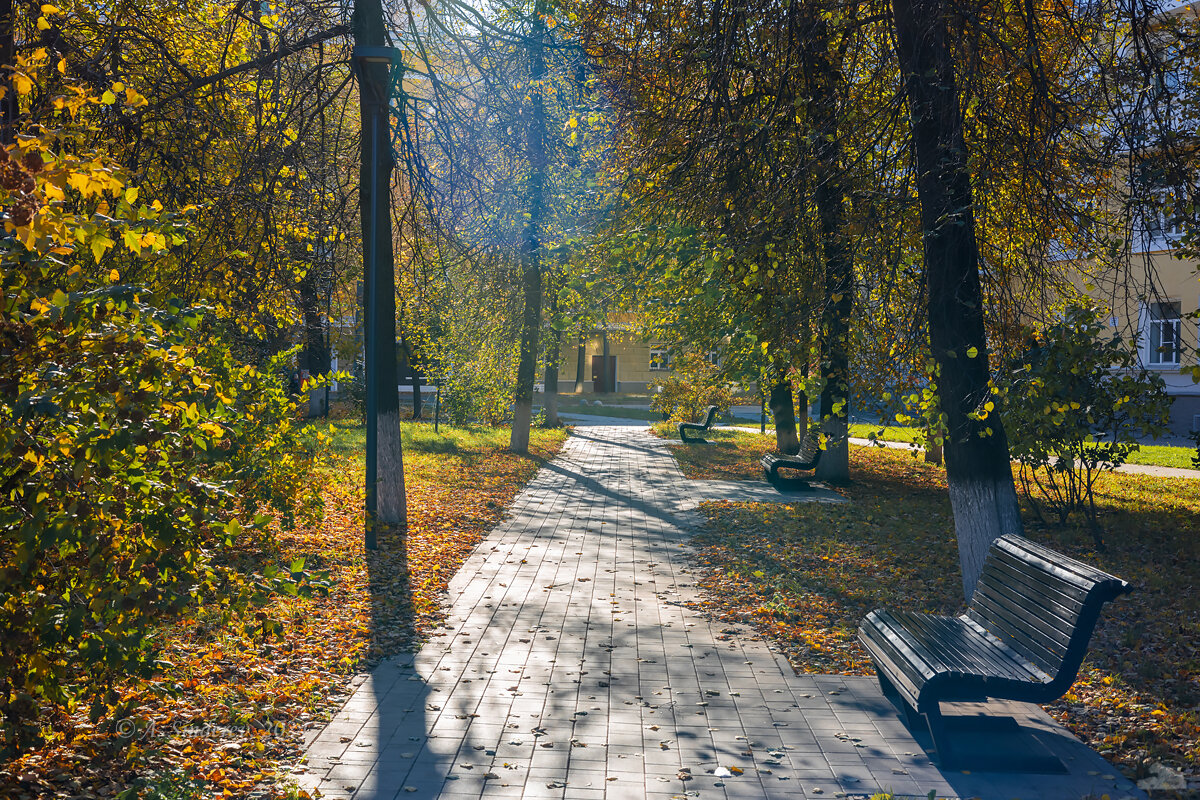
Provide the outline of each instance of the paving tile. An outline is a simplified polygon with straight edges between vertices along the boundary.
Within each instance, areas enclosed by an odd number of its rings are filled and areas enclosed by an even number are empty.
[[[295,780],[327,797],[366,800],[403,798],[573,800],[664,800],[699,791],[702,798],[828,798],[886,789],[923,796],[1053,800],[1092,795],[1143,797],[1127,782],[1094,777],[1117,772],[1034,707],[1004,703],[1002,711],[1043,732],[1071,770],[1070,776],[1014,776],[943,774],[931,763],[871,677],[794,674],[780,654],[745,626],[709,621],[689,605],[700,599],[690,573],[688,539],[700,517],[689,508],[712,498],[778,500],[765,485],[686,481],[662,442],[637,427],[580,427],[556,460],[544,466],[514,502],[509,514],[474,551],[449,584],[447,624],[419,652],[390,659],[362,678],[351,697],[323,730],[306,732],[308,764]],[[744,774],[723,779],[711,774],[718,765],[739,766]],[[680,767],[690,768],[694,780],[679,781]]]

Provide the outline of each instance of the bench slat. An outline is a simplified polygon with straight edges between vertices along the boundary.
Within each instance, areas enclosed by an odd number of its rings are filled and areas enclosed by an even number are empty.
[[[1042,680],[1041,671],[1030,670],[1028,663],[997,639],[988,635],[985,630],[967,625],[964,619],[912,613],[892,615],[901,625],[917,634],[931,663],[939,663],[943,667],[953,669],[964,675],[977,675],[1023,681]]]
[[[1052,582],[1047,580],[1044,575],[1034,576],[1029,575],[1019,562],[1015,562],[1005,553],[986,564],[982,580],[989,583],[994,580],[1013,584],[1015,590],[1038,593],[1044,595],[1047,600],[1061,609],[1061,614],[1064,618],[1072,614],[1077,614],[1082,610],[1088,593],[1075,586],[1056,579]]]
[[[1056,552],[1029,540],[1014,536],[1004,536],[994,541],[992,545],[1029,563],[1038,563],[1042,570],[1054,574],[1066,582],[1090,592],[1099,585],[1103,585],[1120,593],[1128,590],[1128,584],[1124,581],[1089,565]]]
[[[1069,635],[1065,642],[1056,641],[1038,632],[1032,632],[1028,626],[1029,618],[1023,615],[1020,609],[997,607],[982,603],[968,611],[969,617],[999,638],[1023,656],[1048,672],[1053,673],[1057,672],[1067,654],[1070,642]]]
[[[1018,576],[1012,570],[993,564],[987,566],[977,589],[977,596],[972,599],[972,607],[985,616],[987,608],[1008,609],[1029,617],[1032,624],[1051,638],[1061,638],[1064,644],[1069,641],[1071,631],[1076,627],[1085,607],[1083,603],[1065,597],[1043,584],[1039,584],[1027,576]]]

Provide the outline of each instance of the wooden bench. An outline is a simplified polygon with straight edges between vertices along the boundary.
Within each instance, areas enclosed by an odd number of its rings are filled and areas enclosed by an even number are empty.
[[[987,697],[1046,704],[1064,695],[1075,679],[1103,605],[1131,589],[1127,582],[1021,537],[1009,535],[996,539],[990,546],[979,582],[965,615],[954,617],[877,609],[866,616],[857,636],[872,658],[884,693],[904,715],[910,727],[916,727],[923,716],[941,767],[954,766],[955,756],[940,702],[984,702]]]
[[[780,490],[809,489],[808,479],[804,477],[785,477],[779,474],[781,469],[798,472],[805,472],[815,470],[821,458],[820,438],[819,429],[813,428],[808,431],[801,445],[800,451],[795,457],[770,453],[763,456],[760,462],[767,481]]]
[[[703,423],[696,423],[686,422],[678,424],[678,429],[681,440],[686,443],[707,443],[707,441],[702,435],[694,438],[689,438],[686,433],[691,431],[701,434],[710,429],[714,423],[719,412],[718,406],[714,405],[707,407]]]

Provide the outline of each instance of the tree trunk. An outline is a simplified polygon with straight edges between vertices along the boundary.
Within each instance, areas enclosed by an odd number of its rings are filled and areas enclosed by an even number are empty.
[[[331,358],[323,322],[323,304],[316,280],[315,263],[298,285],[299,302],[302,313],[302,349],[299,361],[302,369],[307,370],[310,375],[315,377],[328,374],[331,369]],[[308,395],[308,416],[315,416],[327,413],[327,408],[321,408],[325,403],[325,389],[310,391]]]
[[[415,364],[413,350],[407,337],[401,336],[400,350],[412,393],[412,417],[414,421],[422,419],[423,400],[420,390],[422,381]]]
[[[833,481],[848,481],[849,339],[854,290],[852,257],[846,241],[841,141],[838,129],[838,105],[841,94],[840,73],[830,52],[828,24],[823,16],[812,18],[810,41],[804,55],[809,110],[814,145],[817,180],[814,196],[819,221],[822,256],[824,260],[824,300],[819,331],[820,369],[823,385],[820,401],[821,429],[826,438],[826,449],[815,473],[818,478]]]
[[[581,333],[579,339],[577,350],[577,364],[574,391],[574,393],[578,394],[584,391],[586,353],[586,339],[585,335]]]
[[[546,420],[545,424],[549,427],[557,428],[562,424],[558,416],[557,407],[559,376],[559,363],[561,358],[562,334],[558,327],[554,327],[552,336],[548,346],[545,358],[544,387],[543,402]],[[558,293],[552,283],[550,293],[549,306],[548,310],[552,325],[558,325]]]
[[[911,123],[924,242],[930,340],[937,371],[940,404],[949,424],[944,453],[966,598],[972,596],[990,542],[1000,535],[1023,532],[1012,476],[1006,436],[995,409],[983,419],[972,419],[972,412],[985,412],[985,403],[995,400],[988,389],[989,370],[970,176],[952,54],[948,46],[947,10],[942,0],[892,0],[899,58]]]
[[[794,455],[799,452],[800,442],[797,433],[792,384],[785,376],[779,376],[777,382],[771,387],[768,404],[775,426],[777,449],[785,455]]]
[[[387,64],[360,62],[358,66],[362,139],[361,143],[360,194],[364,260],[366,326],[367,416],[366,546],[375,548],[378,531],[389,530],[400,536],[400,541],[393,544],[399,554],[405,552],[406,508],[396,371],[395,334],[395,279],[392,243],[390,189],[393,170],[388,105],[391,77]],[[382,0],[357,0],[352,19],[355,45],[379,47],[385,45]]]
[[[542,89],[537,86],[545,74],[544,38],[545,28],[543,3],[539,0],[534,7],[533,32],[526,43],[531,83],[530,94],[531,106],[526,135],[529,174],[527,204],[529,215],[523,238],[522,253],[524,306],[514,414],[509,450],[522,454],[528,451],[541,319],[542,289],[541,259],[544,194],[547,166],[545,147],[546,123]]]
[[[563,424],[559,418],[557,408],[559,376],[559,352],[561,348],[561,332],[555,331],[547,356],[544,381],[544,405],[546,417],[546,426],[551,427],[559,427]]]
[[[821,328],[823,334],[821,372],[824,382],[820,399],[821,429],[826,437],[826,449],[815,471],[816,478],[832,481],[849,481],[848,419],[849,415],[849,342],[853,292],[853,275],[851,257],[844,238],[845,217],[841,193],[835,184],[837,180],[830,175],[816,190],[816,200],[821,221],[825,266],[826,295]]]
[[[610,356],[609,341],[606,321],[605,328],[602,332],[602,372],[604,393],[614,392],[615,388],[615,369],[610,373],[609,365],[610,363]]]

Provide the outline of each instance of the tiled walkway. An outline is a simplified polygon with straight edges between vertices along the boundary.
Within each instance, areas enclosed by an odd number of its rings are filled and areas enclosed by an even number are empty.
[[[900,795],[1067,800],[1087,796],[1143,796],[1095,754],[1064,733],[1037,708],[1015,707],[1016,714],[1071,770],[1066,776],[941,773],[929,760],[869,678],[794,674],[782,657],[745,627],[710,620],[685,606],[696,597],[686,559],[687,530],[696,501],[733,494],[738,486],[685,481],[663,443],[635,427],[583,427],[516,500],[511,515],[473,554],[451,583],[448,627],[417,654],[389,660],[365,678],[331,724],[315,733],[297,779],[304,787],[338,798],[566,798],[792,798],[865,797],[884,788]]]

